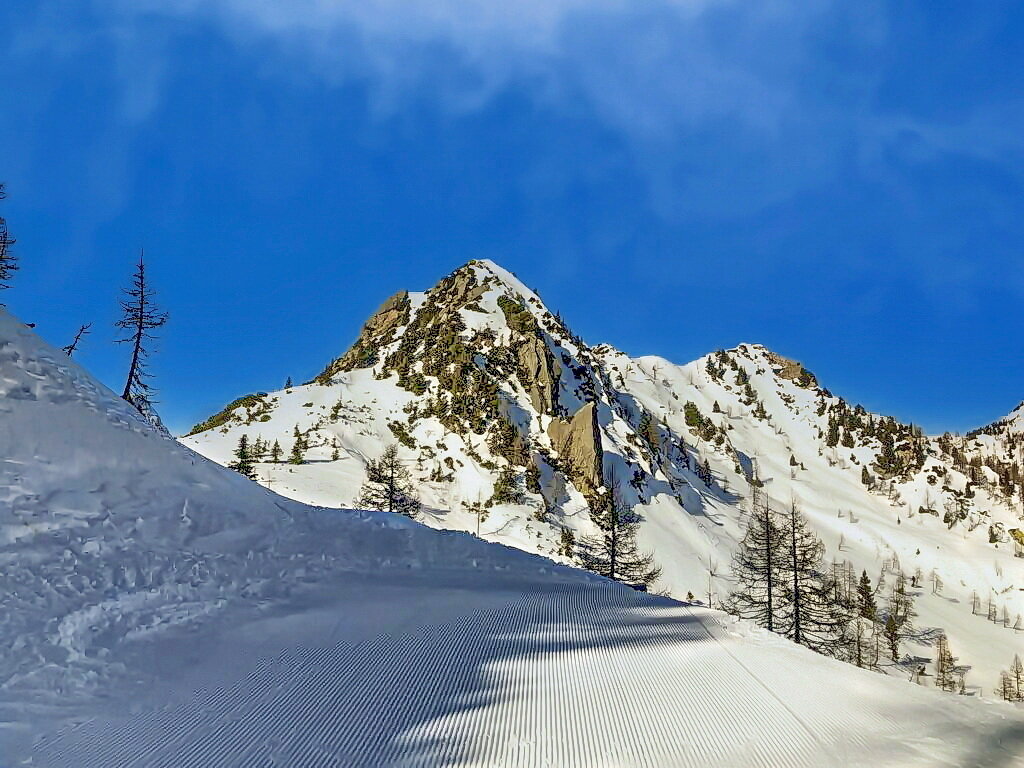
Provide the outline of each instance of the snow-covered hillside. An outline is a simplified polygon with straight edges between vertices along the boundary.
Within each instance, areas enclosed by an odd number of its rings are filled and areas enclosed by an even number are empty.
[[[458,533],[434,531],[397,516],[318,509],[283,499],[160,435],[82,369],[0,309],[0,527],[0,595],[0,765],[99,767],[136,766],[518,765],[523,766],[918,766],[1011,765],[1020,762],[1024,716],[1010,704],[950,696],[841,664],[713,611],[635,592],[542,558]],[[729,490],[719,490],[708,515],[724,505]]]
[[[828,560],[891,588],[897,572],[905,573],[917,598],[918,629],[902,649],[902,664],[885,669],[902,676],[931,654],[940,629],[968,671],[968,688],[987,693],[1022,645],[1024,560],[1014,557],[1021,535],[1022,447],[1009,430],[967,438],[922,436],[917,429],[848,404],[820,386],[810,371],[755,344],[743,344],[680,366],[657,357],[630,358],[609,346],[587,346],[516,277],[489,261],[474,261],[456,271],[426,293],[397,293],[368,321],[354,346],[312,382],[273,393],[256,393],[233,403],[182,440],[198,452],[226,465],[242,434],[267,446],[278,440],[286,458],[298,440],[304,464],[259,462],[259,482],[285,496],[313,504],[352,505],[359,494],[367,461],[378,457],[384,444],[397,443],[430,510],[422,519],[433,527],[480,532],[481,537],[569,562],[562,531],[585,534],[595,531],[587,507],[613,484],[644,520],[639,537],[664,569],[660,587],[679,599],[689,594],[716,604],[731,590],[729,563],[742,534],[753,485],[781,509],[795,501],[825,544]],[[988,621],[989,602],[998,614]]]

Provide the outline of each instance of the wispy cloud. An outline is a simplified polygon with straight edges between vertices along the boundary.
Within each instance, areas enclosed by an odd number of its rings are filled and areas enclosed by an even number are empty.
[[[487,0],[294,0],[284,3],[261,0],[126,0],[108,8],[124,19],[154,14],[204,20],[220,25],[239,45],[278,45],[304,58],[312,71],[330,80],[374,77],[381,109],[394,108],[399,97],[430,87],[454,109],[471,109],[512,81],[531,81],[539,98],[560,99],[584,98],[617,127],[638,137],[667,139],[674,127],[722,119],[736,120],[758,131],[776,131],[795,102],[800,72],[808,64],[805,37],[832,5],[831,0],[778,0],[757,5],[727,0],[530,0],[502,4]],[[454,56],[466,71],[462,78],[431,80],[437,71],[423,66],[440,51]]]
[[[890,72],[892,39],[886,5],[878,0],[850,4],[832,0],[772,0],[755,4],[729,0],[522,0],[514,3],[472,0],[94,0],[91,34],[108,34],[121,61],[124,119],[136,123],[156,111],[167,66],[160,56],[163,22],[214,27],[237,46],[266,59],[268,72],[286,64],[329,83],[366,82],[376,115],[399,114],[411,100],[431,100],[455,115],[473,112],[510,87],[519,88],[545,108],[595,118],[620,136],[649,183],[652,206],[665,217],[682,207],[713,215],[735,215],[773,204],[850,172],[850,164],[883,176],[891,154],[912,148],[912,161],[955,152],[993,161],[1021,155],[1022,139],[1005,118],[1022,114],[1021,103],[986,104],[941,121],[879,107],[876,93]],[[54,45],[68,46],[64,32]]]

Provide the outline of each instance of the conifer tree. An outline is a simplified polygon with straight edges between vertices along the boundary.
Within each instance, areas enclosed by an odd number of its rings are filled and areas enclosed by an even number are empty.
[[[833,416],[830,415],[829,419],[828,430],[826,441],[827,446],[834,447],[839,443],[839,425],[837,419]]]
[[[291,389],[293,386],[292,378],[290,376],[286,378],[285,389]]]
[[[872,662],[872,644],[877,650],[877,632],[874,623],[860,616],[855,616],[849,623],[844,638],[848,647],[848,653],[847,660],[860,668],[877,666],[877,656]]]
[[[1012,702],[1019,699],[1019,692],[1015,685],[1011,674],[1004,670],[1000,674],[999,683],[995,691],[996,695],[1005,701]]]
[[[558,554],[568,558],[573,558],[575,555],[576,540],[573,530],[568,528],[562,528],[560,532],[560,537]]]
[[[704,484],[709,487],[713,484],[713,474],[708,460],[706,457],[700,468],[699,475]]]
[[[733,559],[732,570],[738,586],[728,599],[727,607],[731,613],[753,621],[770,631],[777,631],[779,627],[779,616],[783,606],[786,589],[782,574],[784,557],[782,549],[784,544],[784,532],[777,515],[770,507],[767,497],[762,498],[755,486],[746,532]]]
[[[411,477],[407,468],[403,466],[397,454],[397,446],[392,445],[386,449],[379,460],[368,460],[366,477],[357,503],[360,507],[402,514],[414,519],[420,511],[421,504],[415,493]]]
[[[860,616],[874,622],[877,617],[877,607],[869,576],[864,569],[857,586],[857,601]]]
[[[281,447],[279,441],[275,439],[274,443],[270,450],[270,455],[272,463],[280,463],[281,457],[283,452]]]
[[[124,331],[124,335],[116,341],[132,345],[132,357],[122,396],[127,401],[133,404],[139,412],[152,421],[155,417],[153,406],[153,390],[148,381],[151,377],[147,370],[147,362],[150,352],[148,344],[156,338],[151,332],[163,326],[168,321],[168,315],[157,308],[153,301],[154,293],[147,282],[143,255],[141,251],[131,287],[123,290],[125,298],[121,300],[122,317],[115,326]]]
[[[913,620],[917,615],[913,605],[913,597],[906,589],[906,579],[903,573],[899,572],[894,583],[889,604],[889,613],[894,616],[903,635],[910,634],[914,629]]]
[[[289,464],[299,465],[304,463],[304,458],[305,442],[302,434],[299,430],[297,423],[293,430],[293,442],[289,460]]]
[[[936,686],[941,688],[945,691],[954,691],[956,686],[955,667],[955,658],[951,653],[946,635],[942,632],[937,639],[935,665],[936,670],[935,681]]]
[[[0,290],[11,288],[9,282],[12,278],[14,272],[18,270],[17,258],[11,251],[11,247],[16,241],[10,235],[5,219],[0,215]],[[6,198],[5,185],[0,182],[0,201]]]
[[[1010,677],[1012,678],[1018,699],[1024,698],[1024,666],[1019,656],[1015,654],[1009,670]]]
[[[235,461],[228,465],[229,467],[251,479],[256,479],[252,450],[247,435],[243,433],[239,439],[237,447],[234,453]]]
[[[821,559],[824,549],[822,542],[809,529],[795,502],[792,502],[784,521],[783,570],[786,587],[786,610],[780,621],[780,632],[794,641],[826,655],[835,655],[841,647],[842,639],[849,619],[843,607],[832,599],[832,585],[822,576]]]
[[[649,585],[660,576],[661,569],[655,565],[652,554],[639,552],[636,541],[640,519],[622,500],[617,483],[613,485],[611,493],[600,502],[594,502],[590,508],[590,516],[601,532],[595,536],[582,537],[577,546],[577,555],[584,567],[610,579],[626,583]]]
[[[527,464],[524,476],[525,485],[527,490],[531,493],[538,494],[542,494],[541,477],[541,473],[537,463],[531,460]]]

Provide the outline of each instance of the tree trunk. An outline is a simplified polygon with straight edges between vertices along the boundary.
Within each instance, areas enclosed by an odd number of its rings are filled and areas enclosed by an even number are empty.
[[[799,570],[797,560],[796,531],[796,519],[795,510],[791,510],[791,519],[790,523],[791,531],[791,566],[793,569],[793,590],[794,626],[794,641],[799,644],[801,641],[801,597],[799,589],[800,584],[799,579]]]
[[[769,514],[769,509],[766,502],[763,517],[763,523],[765,530],[765,536],[767,556],[767,627],[768,631],[774,631],[774,622],[773,583],[774,579],[773,556],[773,548],[771,540],[771,522]]]

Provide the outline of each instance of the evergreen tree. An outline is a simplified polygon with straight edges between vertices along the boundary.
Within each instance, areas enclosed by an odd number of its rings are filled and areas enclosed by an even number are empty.
[[[293,386],[292,378],[290,376],[286,378],[285,389],[291,389]]]
[[[891,657],[894,662],[898,661],[900,644],[903,639],[911,634],[914,630],[913,619],[916,615],[913,606],[913,598],[906,590],[906,578],[901,571],[897,576],[891,593],[883,631],[889,648]]]
[[[391,445],[384,452],[379,460],[368,460],[367,473],[357,504],[364,508],[403,514],[414,519],[420,510],[421,504],[415,494],[410,473],[402,464],[397,454],[397,446]]]
[[[574,532],[568,528],[562,528],[560,532],[560,538],[558,554],[568,558],[575,558],[575,553],[576,542]]]
[[[877,654],[878,643],[877,638],[877,629],[874,623],[860,616],[854,616],[847,626],[844,638],[845,644],[848,648],[847,660],[860,668],[872,668],[876,666],[878,661]]]
[[[636,538],[640,520],[638,516],[622,502],[616,484],[606,499],[590,506],[590,516],[600,530],[599,535],[582,537],[577,546],[577,555],[584,567],[610,579],[626,583],[649,585],[660,576],[661,569],[655,565],[652,554],[641,554],[637,549]]]
[[[1018,699],[1024,699],[1024,666],[1019,656],[1015,654],[1009,670],[1010,677],[1012,678]]]
[[[338,461],[340,457],[340,447],[338,442],[337,437],[334,437],[332,443],[332,461]]]
[[[280,463],[281,457],[283,452],[281,447],[279,441],[275,439],[274,443],[270,450],[270,458],[273,463]]]
[[[253,453],[247,435],[243,433],[239,439],[237,447],[234,453],[235,461],[228,465],[229,467],[251,479],[256,479]]]
[[[657,424],[648,412],[644,410],[638,429],[640,435],[650,448],[652,452],[657,453],[660,451],[660,435]]]
[[[902,633],[909,634],[914,630],[913,620],[917,615],[913,605],[913,598],[906,588],[906,578],[901,571],[897,575],[890,598],[889,613],[895,617]]]
[[[857,602],[860,616],[873,622],[877,619],[877,607],[869,576],[864,569],[857,587]]]
[[[783,523],[783,580],[786,586],[786,609],[779,623],[779,632],[795,642],[827,655],[835,655],[841,646],[848,618],[843,607],[834,600],[832,585],[822,575],[821,560],[824,549],[822,542],[810,531],[805,520],[793,501]]]
[[[706,457],[699,469],[698,475],[705,485],[709,487],[713,484],[713,474],[708,460]]]
[[[154,293],[147,283],[143,255],[141,251],[131,287],[123,290],[126,298],[121,300],[122,317],[115,326],[124,331],[124,336],[116,341],[132,345],[132,357],[122,396],[127,401],[133,404],[141,413],[152,421],[155,416],[153,409],[153,390],[148,381],[147,361],[149,353],[148,343],[156,338],[151,332],[163,326],[168,321],[168,315],[157,308],[153,301]]]
[[[937,639],[935,665],[936,670],[935,681],[936,686],[941,688],[945,691],[952,691],[956,689],[955,658],[951,653],[946,635],[942,632]]]
[[[829,419],[828,430],[826,441],[827,446],[834,447],[839,443],[839,425],[838,421],[835,417],[830,415]]]
[[[760,500],[756,486],[746,532],[733,559],[732,569],[738,588],[730,595],[727,606],[731,613],[753,621],[770,631],[777,631],[779,623],[778,617],[782,609],[786,587],[782,579],[784,533],[777,515],[771,508],[767,498]]]
[[[297,423],[293,430],[293,442],[289,460],[289,464],[299,465],[304,463],[304,458],[305,442],[302,434],[299,430]]]
[[[1012,676],[1008,672],[1004,671],[1000,673],[999,683],[995,691],[996,695],[1006,701],[1011,702],[1019,700],[1019,692],[1014,683]]]
[[[541,494],[542,490],[541,483],[541,475],[539,467],[535,461],[528,461],[524,476],[526,489],[531,493],[537,494]]]
[[[11,251],[10,247],[16,242],[10,235],[5,219],[0,216],[0,290],[10,288],[9,282],[12,278],[14,272],[18,270],[17,258]],[[6,195],[4,184],[0,183],[0,200],[5,199]]]
[[[67,356],[72,357],[77,348],[80,341],[84,336],[88,334],[91,327],[91,323],[80,326],[72,342],[68,346],[63,347],[63,351]]]

